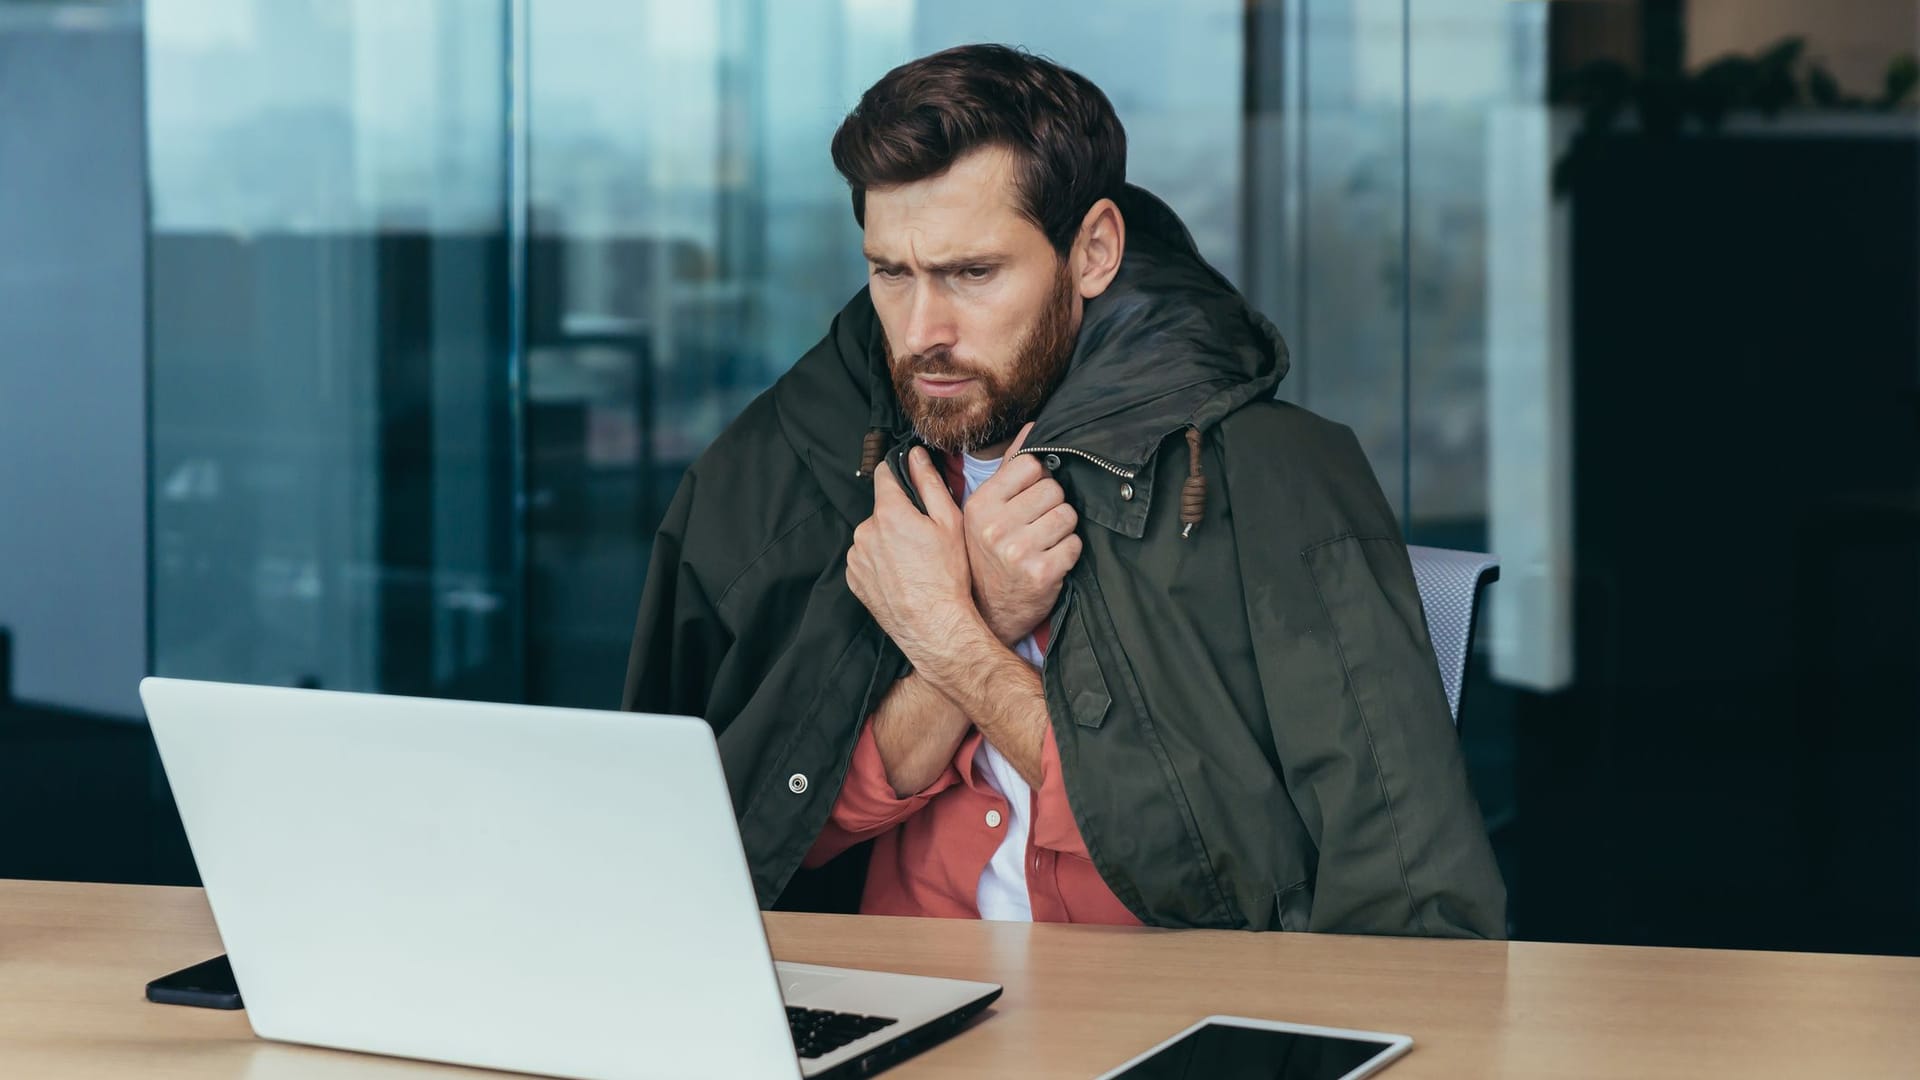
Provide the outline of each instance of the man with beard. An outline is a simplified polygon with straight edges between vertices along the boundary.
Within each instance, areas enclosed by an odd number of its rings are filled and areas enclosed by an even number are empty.
[[[764,905],[854,907],[866,913],[1402,934],[1499,936],[1505,896],[1464,772],[1400,532],[1351,432],[1273,398],[1288,361],[1277,334],[1199,254],[1167,206],[1125,181],[1125,134],[1106,97],[1082,76],[1013,49],[969,45],[898,67],[865,93],[832,140],[862,230],[870,284],[841,311],[825,339],[743,413],[689,471],[657,537],[626,682],[626,709],[703,715],[716,730],[755,884]]]

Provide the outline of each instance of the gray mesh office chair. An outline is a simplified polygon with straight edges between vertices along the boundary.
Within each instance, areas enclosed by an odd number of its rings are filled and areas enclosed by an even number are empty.
[[[1408,551],[1454,723],[1458,724],[1465,663],[1471,646],[1481,588],[1499,578],[1499,561],[1494,555],[1409,545]]]

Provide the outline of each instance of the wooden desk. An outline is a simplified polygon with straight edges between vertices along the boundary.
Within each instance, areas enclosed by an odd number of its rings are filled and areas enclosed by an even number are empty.
[[[786,959],[998,981],[1008,988],[1001,1002],[969,1030],[887,1074],[899,1077],[1091,1077],[1209,1012],[1237,1013],[1411,1034],[1415,1050],[1383,1075],[1395,1080],[1429,1077],[1912,1077],[1920,1074],[1920,959],[1145,930],[774,914],[767,919],[776,956]],[[132,1076],[304,1080],[494,1074],[268,1043],[252,1037],[242,1014],[150,1005],[141,998],[146,980],[221,951],[199,890],[0,881],[0,1076],[54,1080]]]

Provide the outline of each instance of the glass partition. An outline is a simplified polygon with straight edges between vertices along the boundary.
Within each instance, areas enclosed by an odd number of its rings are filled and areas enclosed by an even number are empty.
[[[147,90],[152,219],[150,255],[154,670],[160,674],[404,693],[514,699],[523,693],[517,541],[508,245],[505,4],[152,0],[147,11]]]

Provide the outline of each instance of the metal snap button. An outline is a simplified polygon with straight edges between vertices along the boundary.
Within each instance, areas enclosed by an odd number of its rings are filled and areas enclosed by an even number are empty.
[[[795,794],[804,794],[808,787],[808,779],[804,774],[796,773],[789,778],[788,787]]]
[[[988,827],[993,828],[999,827],[1002,821],[1002,816],[998,810],[988,810],[984,818]]]
[[[1059,456],[1055,454],[1047,454],[1043,460],[1044,466],[1050,471],[1057,471],[1061,466],[1061,460]]]
[[[1134,491],[1133,487],[1130,483],[1124,482],[1120,485],[1119,495],[1123,501],[1130,501],[1134,495]]]

